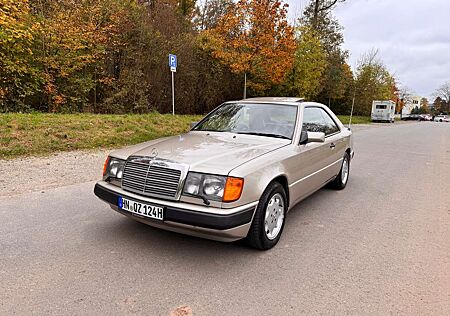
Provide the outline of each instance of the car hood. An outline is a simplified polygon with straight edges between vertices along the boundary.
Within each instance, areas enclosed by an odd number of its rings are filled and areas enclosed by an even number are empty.
[[[281,147],[290,144],[290,140],[259,136],[238,134],[223,132],[196,132],[198,131],[180,135],[151,141],[127,147],[114,151],[111,155],[118,158],[126,159],[130,156],[147,156],[152,157],[157,153],[157,158],[164,159],[189,165],[191,171],[218,174],[227,174],[236,167],[248,161]]]

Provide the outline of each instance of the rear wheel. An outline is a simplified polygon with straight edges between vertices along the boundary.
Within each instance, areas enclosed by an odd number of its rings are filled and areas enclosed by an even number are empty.
[[[340,172],[339,173],[335,179],[331,183],[331,187],[338,190],[341,190],[345,188],[349,178],[350,168],[350,157],[348,153],[346,152],[344,156]]]
[[[266,189],[260,199],[248,234],[246,240],[249,245],[260,250],[268,250],[277,244],[281,236],[284,226],[287,207],[287,202],[286,193],[282,185],[277,182],[272,182]]]

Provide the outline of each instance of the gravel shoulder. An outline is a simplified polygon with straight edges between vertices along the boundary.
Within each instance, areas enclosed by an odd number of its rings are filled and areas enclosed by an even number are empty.
[[[0,196],[9,196],[36,191],[40,191],[51,188],[58,187],[95,180],[100,178],[104,161],[109,151],[104,150],[98,151],[82,151],[62,152],[46,157],[33,157],[19,158],[11,160],[0,160],[0,172],[8,176],[0,178]]]
[[[29,192],[46,190],[47,189],[97,180],[101,177],[101,172],[104,161],[107,155],[111,150],[96,150],[92,151],[80,151],[62,152],[45,157],[34,157],[18,158],[10,160],[0,160],[0,173],[8,175],[0,179],[0,196],[10,196]],[[396,126],[388,123],[380,123],[376,124],[360,124],[352,126],[352,130],[356,133],[362,130]],[[395,124],[405,124],[403,121]]]

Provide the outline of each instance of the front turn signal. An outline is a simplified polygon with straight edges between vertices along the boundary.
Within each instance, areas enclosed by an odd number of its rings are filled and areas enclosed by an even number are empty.
[[[109,162],[109,156],[108,156],[105,161],[103,167],[103,176],[104,176],[106,175]]]
[[[223,197],[223,202],[232,202],[237,200],[240,198],[243,188],[244,183],[244,179],[240,178],[231,177],[227,177]]]

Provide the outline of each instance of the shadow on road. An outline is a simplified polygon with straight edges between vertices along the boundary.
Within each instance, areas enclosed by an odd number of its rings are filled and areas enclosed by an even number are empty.
[[[136,252],[149,257],[164,257],[176,261],[184,257],[191,257],[194,252],[196,264],[206,264],[216,260],[235,261],[237,257],[241,263],[248,261],[250,263],[255,256],[263,256],[273,254],[287,246],[294,244],[298,247],[302,245],[302,239],[315,239],[308,226],[316,221],[313,217],[314,212],[321,208],[319,201],[326,199],[332,199],[336,191],[324,188],[293,207],[289,213],[283,235],[278,245],[270,251],[261,251],[250,248],[243,240],[230,243],[219,242],[190,236],[155,228],[133,220],[116,213],[111,210],[109,216],[114,216],[114,219],[103,223],[101,229],[95,231],[92,239],[101,244],[109,244],[114,243],[116,247],[123,250],[131,256]],[[322,210],[322,213],[334,213],[334,209]]]

